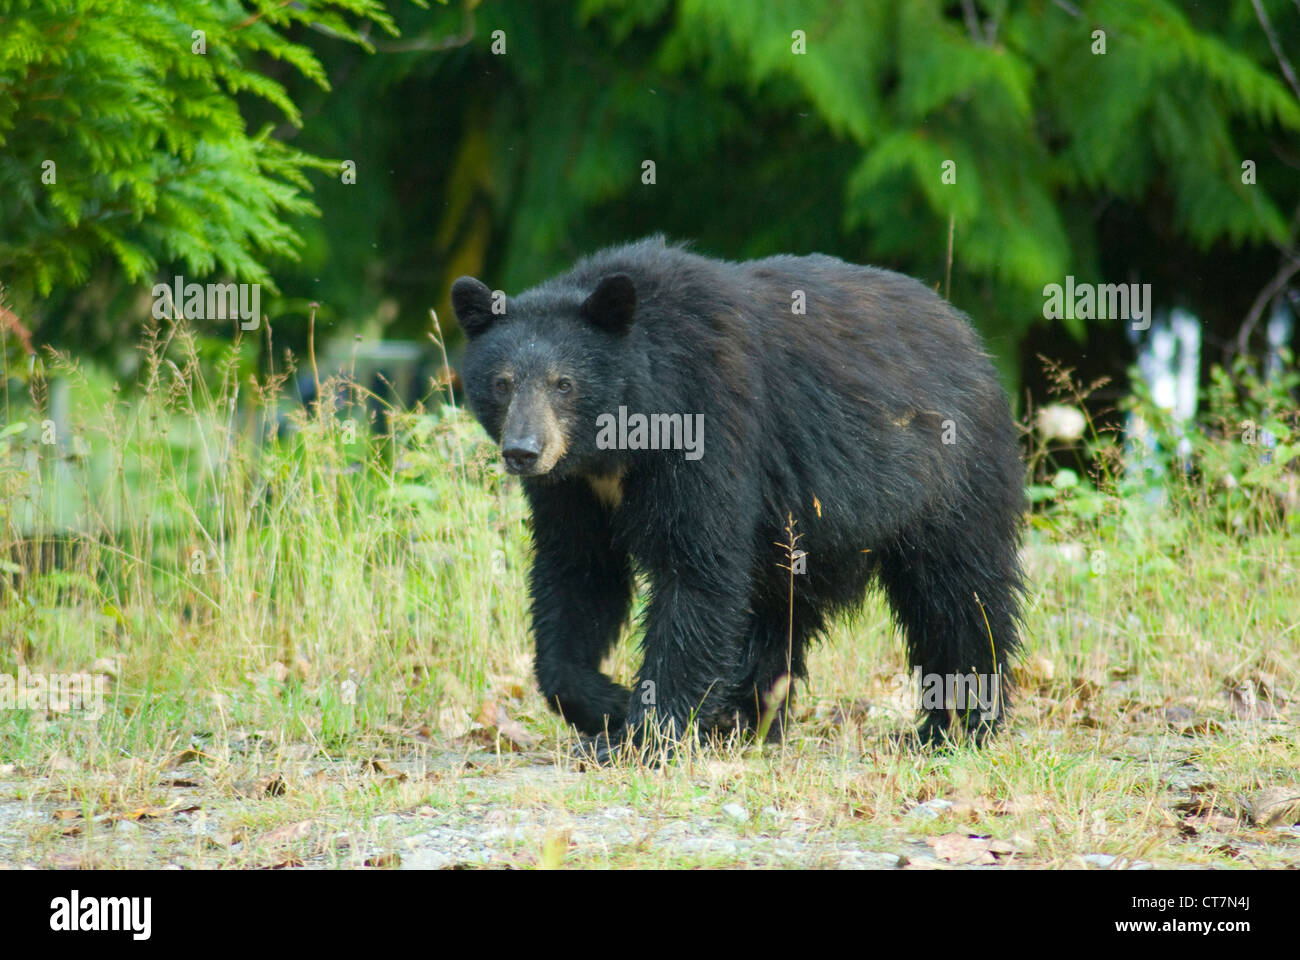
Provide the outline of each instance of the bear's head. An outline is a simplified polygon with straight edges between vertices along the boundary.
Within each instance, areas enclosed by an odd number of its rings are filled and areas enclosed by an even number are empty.
[[[603,277],[593,289],[581,290],[571,284],[548,284],[506,301],[477,279],[462,276],[453,285],[450,299],[468,340],[461,371],[470,410],[501,448],[506,471],[521,476],[560,478],[573,475],[604,475],[613,472],[615,453],[597,448],[597,417],[618,410],[625,388],[623,356],[625,341],[636,312],[636,289],[629,275],[618,273]]]

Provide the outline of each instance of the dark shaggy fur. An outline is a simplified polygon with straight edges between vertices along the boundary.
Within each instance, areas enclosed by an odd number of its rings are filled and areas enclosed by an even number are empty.
[[[876,575],[906,636],[910,663],[927,674],[1003,674],[1016,650],[1020,574],[1017,547],[1023,480],[1015,430],[993,369],[966,317],[930,290],[908,277],[819,255],[731,263],[703,257],[653,238],[596,254],[494,311],[488,288],[470,277],[456,281],[452,299],[469,341],[462,369],[469,406],[503,450],[508,470],[520,474],[532,512],[536,554],[530,579],[537,676],[544,697],[581,731],[641,742],[653,720],[680,733],[691,718],[707,730],[758,724],[768,694],[783,675],[804,676],[805,650],[831,614],[858,605]],[[598,449],[597,416],[630,412],[704,414],[703,457],[688,461],[680,450]],[[651,585],[641,667],[631,692],[599,670],[629,613],[634,566],[646,571]],[[794,576],[793,643],[783,530],[788,514],[796,520],[807,573]],[[927,742],[942,739],[955,712],[938,706],[924,716],[920,733]],[[997,722],[966,712],[957,719],[979,737]],[[806,316],[792,313],[793,291],[806,294]]]

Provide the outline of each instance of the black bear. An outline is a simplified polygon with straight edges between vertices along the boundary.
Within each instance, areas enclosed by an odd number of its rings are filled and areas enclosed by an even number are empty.
[[[778,722],[792,681],[804,675],[806,647],[832,613],[859,605],[873,576],[882,584],[928,690],[945,694],[923,699],[922,741],[942,741],[958,726],[978,740],[995,727],[1007,703],[1007,662],[1017,650],[1018,607],[1023,590],[1017,551],[1024,485],[1017,434],[994,370],[967,318],[934,292],[907,276],[822,255],[779,256],[739,264],[707,258],[656,237],[593,254],[564,274],[510,299],[468,276],[454,282],[452,302],[468,341],[461,367],[468,406],[500,448],[506,471],[520,476],[531,509],[535,550],[530,583],[537,680],[548,703],[595,742],[585,743],[602,760],[623,743],[644,744],[650,731],[681,735],[691,721],[704,731],[760,726],[775,700]],[[637,567],[650,581],[641,666],[631,691],[600,671],[628,616]],[[791,557],[787,524],[801,535]]]

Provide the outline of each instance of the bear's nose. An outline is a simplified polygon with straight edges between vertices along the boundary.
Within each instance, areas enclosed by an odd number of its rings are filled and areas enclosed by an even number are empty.
[[[526,438],[508,441],[503,447],[502,453],[505,464],[509,472],[517,474],[527,473],[536,463],[542,447],[536,437],[531,436]]]

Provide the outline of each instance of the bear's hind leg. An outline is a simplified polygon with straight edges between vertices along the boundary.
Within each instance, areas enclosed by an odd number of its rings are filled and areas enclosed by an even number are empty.
[[[978,743],[997,728],[1008,704],[1010,663],[1019,646],[1017,619],[1022,583],[1017,554],[1016,518],[1009,514],[999,525],[924,521],[901,536],[881,553],[879,575],[907,643],[910,667],[921,671],[922,722],[918,732],[923,744],[938,744],[949,738],[953,722]]]

